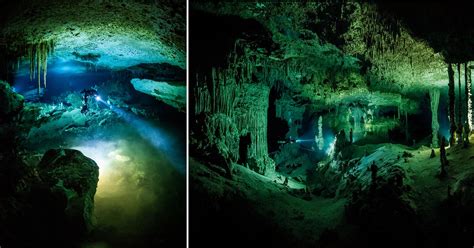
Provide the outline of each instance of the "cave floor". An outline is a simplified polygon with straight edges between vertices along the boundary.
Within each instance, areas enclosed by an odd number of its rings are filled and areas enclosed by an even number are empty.
[[[474,136],[470,135],[470,141],[471,145],[464,149],[461,144],[446,149],[447,154],[447,158],[450,164],[447,169],[448,177],[440,181],[437,176],[440,170],[440,166],[439,149],[435,149],[436,157],[430,159],[431,150],[426,147],[422,147],[412,154],[415,155],[407,161],[404,165],[407,170],[409,179],[407,183],[412,188],[411,197],[416,204],[418,213],[421,214],[427,223],[436,222],[436,209],[442,201],[446,199],[448,194],[448,187],[451,187],[451,191],[453,192],[458,181],[468,174],[474,173],[474,164],[473,162],[474,156]]]
[[[25,150],[23,156],[30,166],[35,166],[39,161],[46,150],[59,147],[77,149],[95,161],[99,166],[99,181],[95,197],[94,220],[95,226],[81,247],[127,247],[174,246],[177,242],[184,245],[185,213],[186,192],[185,177],[172,163],[167,152],[154,146],[137,131],[135,126],[120,118],[106,107],[93,108],[87,115],[81,114],[79,105],[67,107],[42,103],[27,103],[27,109],[41,109],[40,124],[30,130]],[[151,125],[165,129],[157,124],[158,120],[142,118]],[[175,130],[164,130],[163,132],[171,133]]]
[[[193,191],[196,195],[208,197],[214,201],[210,206],[203,206],[209,209],[220,209],[229,204],[239,204],[235,200],[246,201],[245,206],[250,206],[245,211],[255,211],[257,215],[299,244],[316,245],[321,234],[327,230],[338,230],[339,238],[347,241],[346,245],[350,244],[355,226],[347,223],[344,214],[345,205],[349,200],[346,196],[338,195],[333,198],[326,198],[312,195],[311,199],[305,198],[303,194],[299,194],[302,184],[295,182],[287,187],[282,184],[281,177],[277,175],[271,178],[256,173],[240,165],[234,165],[235,174],[233,180],[227,179],[220,170],[203,164],[190,158],[190,183],[194,186],[191,190],[191,205],[201,205],[200,200],[192,197]],[[439,224],[436,212],[442,201],[447,198],[448,186],[454,189],[459,179],[470,173],[474,173],[474,145],[464,148],[460,144],[447,149],[447,157],[450,163],[448,170],[448,178],[441,180],[437,177],[440,169],[439,149],[435,149],[436,157],[430,158],[431,149],[425,146],[414,148],[396,144],[377,144],[379,145],[354,146],[352,155],[362,157],[357,169],[363,172],[364,176],[358,180],[370,180],[370,173],[366,170],[373,160],[384,166],[397,165],[405,169],[406,175],[403,183],[411,189],[407,195],[417,212],[421,216],[429,234],[430,228]],[[405,151],[413,155],[405,159],[399,157]],[[245,221],[234,220],[240,225],[245,225]],[[191,237],[197,230],[191,226]],[[470,143],[474,144],[474,136],[470,136]],[[367,157],[363,155],[366,150],[371,151]],[[199,216],[199,218],[209,218],[209,216]],[[191,214],[195,213],[191,207]]]
[[[314,197],[310,200],[306,200],[292,194],[290,189],[279,183],[275,183],[272,179],[261,175],[245,167],[238,165],[234,166],[234,176],[233,180],[228,180],[219,173],[200,163],[193,159],[190,159],[190,184],[193,185],[191,192],[191,198],[193,191],[206,192],[211,199],[216,199],[212,204],[218,204],[223,201],[232,200],[233,197],[240,199],[245,199],[255,209],[247,209],[244,211],[256,211],[257,215],[262,216],[273,224],[279,227],[281,232],[285,233],[297,240],[304,240],[309,243],[315,243],[319,234],[327,228],[334,228],[343,221],[343,212],[346,199],[335,199],[318,197]],[[190,217],[194,213],[198,211],[191,207]],[[192,198],[190,200],[190,206],[193,206]]]

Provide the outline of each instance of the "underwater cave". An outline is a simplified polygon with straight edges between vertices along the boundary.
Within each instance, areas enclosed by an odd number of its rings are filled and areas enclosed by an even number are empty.
[[[410,1],[279,1],[225,1],[218,3],[190,0],[189,21],[189,150],[189,219],[190,245],[210,247],[472,247],[474,243],[474,145],[472,109],[472,74],[474,55],[474,30],[471,21],[473,3]]]
[[[186,8],[186,1],[156,1],[145,0],[115,1],[18,0],[0,2],[0,153],[0,247],[184,247],[186,243]]]

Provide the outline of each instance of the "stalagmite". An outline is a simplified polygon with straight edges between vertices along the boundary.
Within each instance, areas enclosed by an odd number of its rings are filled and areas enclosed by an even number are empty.
[[[455,118],[455,111],[454,107],[455,105],[454,76],[454,72],[452,68],[452,64],[450,62],[448,65],[448,75],[449,81],[448,85],[449,89],[448,88],[449,104],[449,111],[450,131],[450,137],[449,141],[450,145],[454,145],[455,141],[455,133],[456,129]]]
[[[319,150],[322,150],[324,147],[323,129],[323,118],[324,117],[320,116],[318,122],[318,146]]]
[[[446,140],[444,136],[441,138],[440,151],[440,160],[441,164],[439,177],[442,178],[446,177],[447,173],[446,168],[449,164],[449,162],[447,159],[445,147],[446,143]]]
[[[438,117],[438,109],[439,103],[440,93],[438,89],[431,89],[429,93],[430,95],[430,101],[432,116],[432,147],[438,147],[438,132],[439,128]]]

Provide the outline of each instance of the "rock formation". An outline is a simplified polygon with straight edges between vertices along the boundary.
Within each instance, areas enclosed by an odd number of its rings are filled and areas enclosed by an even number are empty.
[[[49,189],[45,196],[45,204],[58,211],[54,214],[58,217],[63,219],[65,226],[58,227],[67,234],[71,235],[74,234],[79,236],[88,232],[92,229],[93,221],[94,196],[96,191],[99,174],[99,168],[93,160],[84,156],[80,151],[65,149],[52,149],[45,153],[38,166],[39,175],[42,180]],[[55,200],[49,202],[48,199]]]

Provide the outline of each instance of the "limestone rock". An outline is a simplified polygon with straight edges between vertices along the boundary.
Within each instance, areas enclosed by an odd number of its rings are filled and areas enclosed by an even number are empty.
[[[55,40],[54,57],[66,60],[75,60],[115,69],[119,69],[143,63],[168,63],[185,69],[186,51],[185,33],[185,2],[159,1],[129,1],[125,2],[109,1],[93,1],[83,0],[71,2],[54,1],[33,1],[20,5],[22,7],[10,12],[6,27],[2,32],[12,47],[22,47],[23,43],[34,44],[40,41]]]
[[[149,95],[155,96],[157,99],[182,111],[185,111],[186,107],[186,86],[182,85],[173,85],[166,82],[159,82],[147,79],[139,79],[135,78],[130,81],[136,90]]]
[[[76,234],[86,233],[91,230],[92,224],[92,217],[94,205],[94,197],[97,187],[99,172],[99,168],[93,160],[83,155],[80,151],[69,149],[51,149],[46,152],[38,165],[39,175],[48,187],[45,194],[46,203],[58,211],[58,219],[64,218],[65,228],[67,233],[78,233]]]
[[[24,102],[24,98],[20,95],[14,92],[13,91],[9,84],[3,81],[0,81],[0,116],[4,117],[9,118],[16,114],[20,112],[23,107]]]
[[[224,114],[203,115],[198,118],[200,129],[200,133],[207,139],[196,139],[194,143],[199,155],[206,157],[208,161],[218,165],[223,165],[226,161],[237,162],[239,151],[239,138],[238,131],[232,119]]]

